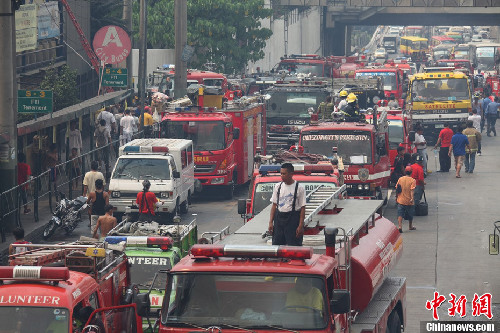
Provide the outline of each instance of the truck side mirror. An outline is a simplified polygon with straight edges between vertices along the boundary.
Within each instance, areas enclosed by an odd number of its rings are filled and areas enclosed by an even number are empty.
[[[137,314],[142,317],[146,317],[149,316],[150,308],[150,300],[149,293],[139,293],[134,296],[134,302],[136,305],[137,310]]]
[[[334,290],[333,293],[332,299],[330,302],[330,306],[334,314],[342,314],[350,312],[350,292],[347,290]]]
[[[172,174],[173,178],[178,178],[176,179],[180,178],[180,172],[178,171],[173,171]]]
[[[238,214],[241,215],[246,215],[247,205],[247,200],[245,199],[238,199]]]
[[[233,131],[233,139],[235,140],[239,139],[240,133],[240,129],[238,128],[234,128]]]
[[[408,140],[411,142],[414,142],[415,140],[415,131],[410,131],[408,136]]]

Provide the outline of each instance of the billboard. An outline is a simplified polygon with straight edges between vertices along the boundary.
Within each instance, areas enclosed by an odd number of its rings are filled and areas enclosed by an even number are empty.
[[[58,37],[60,34],[60,27],[59,29],[60,21],[60,16],[58,4],[58,1],[50,1],[38,5],[38,39],[44,39]]]
[[[19,9],[15,13],[16,41],[16,52],[19,52],[28,50],[32,50],[37,48],[37,4],[29,4],[27,5],[21,5]]]

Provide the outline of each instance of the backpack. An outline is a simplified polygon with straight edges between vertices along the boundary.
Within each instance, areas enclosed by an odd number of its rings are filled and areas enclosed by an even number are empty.
[[[96,130],[96,144],[99,148],[100,147],[107,145],[107,139],[108,139],[106,135],[106,127],[104,126],[98,126]]]

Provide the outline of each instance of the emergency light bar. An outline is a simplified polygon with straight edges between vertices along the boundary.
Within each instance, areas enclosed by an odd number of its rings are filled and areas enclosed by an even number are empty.
[[[135,146],[129,145],[131,146],[125,146],[123,150],[124,153],[168,153],[169,151],[168,147],[158,146]]]
[[[298,259],[309,259],[312,257],[313,251],[312,247],[294,246],[256,246],[234,245],[226,245],[194,244],[190,250],[190,254],[195,257],[232,257],[255,258],[275,258]]]
[[[171,237],[159,237],[137,236],[108,236],[104,238],[106,243],[113,244],[118,244],[122,242],[126,242],[126,245],[131,246],[148,247],[159,246],[161,250],[166,251],[170,249],[174,243]]]
[[[334,172],[332,164],[292,164],[294,168],[294,173],[323,173],[330,174]],[[281,165],[261,165],[258,172],[262,175],[266,175],[269,173],[280,173],[281,169]]]
[[[14,280],[47,281],[67,281],[70,277],[70,273],[68,267],[53,267],[31,266],[0,266],[0,280]]]

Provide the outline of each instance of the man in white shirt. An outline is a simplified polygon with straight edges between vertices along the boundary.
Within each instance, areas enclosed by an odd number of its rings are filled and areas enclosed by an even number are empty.
[[[110,133],[114,132],[116,128],[116,121],[115,117],[112,113],[108,111],[109,107],[108,106],[105,110],[101,111],[96,120],[96,124],[99,124],[100,120],[103,119],[106,121],[106,126]]]
[[[73,148],[77,148],[77,154],[79,155],[81,154],[82,144],[82,140],[81,133],[77,127],[77,123],[73,120],[70,124],[70,130],[68,135],[69,141],[69,148],[70,152]]]
[[[131,141],[135,125],[135,121],[133,117],[130,114],[130,110],[128,109],[126,110],[125,111],[125,116],[122,117],[120,121],[121,133],[121,145],[123,145]]]
[[[282,182],[276,184],[274,188],[271,200],[272,204],[269,225],[269,231],[272,235],[272,245],[288,245],[301,246],[302,244],[304,229],[305,207],[306,206],[305,191],[304,187],[293,180],[294,166],[290,163],[284,163],[281,167],[281,174]]]
[[[470,119],[473,123],[473,127],[480,133],[481,133],[481,122],[482,118],[480,114],[479,116],[477,113],[477,109],[472,108],[472,116],[471,114],[468,118],[469,121]],[[477,155],[481,156],[481,140],[480,142],[479,140],[478,145]]]
[[[427,164],[428,158],[426,148],[427,148],[426,141],[423,135],[423,128],[424,127],[421,126],[417,127],[417,132],[415,135],[415,141],[414,143],[416,147],[417,151],[417,152],[423,159],[423,163],[424,175],[427,176]]]

